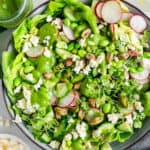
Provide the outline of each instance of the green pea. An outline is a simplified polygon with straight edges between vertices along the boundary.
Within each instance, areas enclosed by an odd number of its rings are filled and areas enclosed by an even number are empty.
[[[125,52],[125,48],[124,47],[120,47],[119,50],[119,52]]]
[[[99,41],[101,42],[99,43],[101,47],[106,47],[109,43],[109,41],[107,40],[101,40],[103,41]]]
[[[80,37],[80,32],[75,32],[74,37],[75,35],[75,39],[76,38]]]
[[[20,85],[22,80],[21,79],[20,77],[16,77],[13,82],[13,85],[16,87]]]
[[[75,36],[76,38],[79,37],[82,31],[87,28],[87,25],[83,24],[81,25],[79,25],[77,29],[75,31]]]
[[[72,142],[70,141],[66,141],[66,144],[68,147],[71,146]]]
[[[67,18],[64,19],[64,24],[68,26],[72,25],[71,24],[70,20]]]
[[[143,55],[145,58],[150,58],[150,53],[148,52],[144,52]]]
[[[140,121],[135,121],[134,124],[134,128],[141,128],[142,126],[142,122]]]
[[[34,67],[32,66],[26,66],[24,69],[24,73],[29,73],[33,71],[34,69]]]
[[[59,63],[58,65],[60,69],[63,69],[64,68],[64,64],[63,63]]]
[[[72,51],[74,48],[74,43],[70,43],[67,50],[70,51]]]
[[[129,70],[131,73],[136,73],[137,72],[136,68],[130,67]]]
[[[44,92],[48,92],[48,89],[44,87],[42,87],[41,86],[40,91]]]
[[[71,81],[73,83],[75,83],[81,81],[84,77],[85,76],[81,73],[80,73],[76,75],[75,75]]]
[[[77,32],[81,32],[88,27],[87,26],[86,24],[81,24],[83,25],[79,25],[77,29]]]
[[[27,60],[24,64],[25,67],[28,66],[32,65],[31,64],[31,62]]]
[[[105,143],[101,146],[101,150],[112,150],[111,146],[107,143]]]
[[[86,51],[84,50],[80,50],[79,49],[78,54],[81,58],[85,57],[86,53]]]
[[[71,28],[76,29],[74,28],[78,27],[78,24],[74,22],[74,23],[71,24]]]
[[[41,73],[39,71],[35,70],[32,71],[33,76],[36,80],[40,80],[39,79],[41,75]]]
[[[75,49],[79,49],[81,47],[79,43],[75,43]]]
[[[75,49],[73,50],[72,51],[73,54],[77,54],[78,51]]]
[[[141,72],[145,69],[144,68],[140,66],[140,67],[137,68],[137,72]]]
[[[93,68],[93,69],[92,73],[94,77],[98,75],[98,69],[97,68]]]
[[[103,105],[102,108],[103,112],[105,113],[109,113],[111,110],[111,104],[109,103],[107,103]]]
[[[109,46],[109,50],[111,51],[115,50],[115,44],[113,43],[112,42]]]

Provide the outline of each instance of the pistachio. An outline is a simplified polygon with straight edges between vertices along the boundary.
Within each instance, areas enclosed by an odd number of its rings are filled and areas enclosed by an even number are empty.
[[[80,84],[82,83],[75,83],[73,89],[78,90],[80,88]]]
[[[93,118],[92,120],[90,120],[89,124],[93,126],[100,124],[102,121],[102,117],[97,117]]]
[[[81,36],[84,38],[90,37],[89,36],[91,33],[91,29],[88,28],[83,31]]]
[[[85,112],[83,110],[79,110],[78,115],[78,117],[82,120],[85,116]]]
[[[91,60],[92,59],[96,59],[95,55],[90,53],[86,54],[86,59]]]
[[[44,73],[44,75],[43,75],[46,79],[50,79],[52,77],[52,73]]]
[[[126,51],[125,53],[120,54],[120,57],[124,59],[128,59],[129,55]]]
[[[121,96],[120,99],[120,101],[123,107],[127,107],[128,105],[128,101],[126,96]]]
[[[68,111],[68,109],[66,108],[55,107],[54,109],[55,111],[56,118],[58,119],[62,118],[60,117],[63,116],[67,115]]]
[[[85,120],[87,120],[89,124],[94,126],[95,125],[99,124],[100,123],[104,120],[104,113],[99,109],[91,108],[86,114],[85,116]]]
[[[110,64],[113,59],[113,53],[108,53],[106,59],[108,64]]]
[[[68,58],[66,61],[66,65],[67,67],[72,66],[73,62],[71,58]]]
[[[96,106],[96,99],[90,98],[88,101],[90,105],[90,106],[95,108]]]

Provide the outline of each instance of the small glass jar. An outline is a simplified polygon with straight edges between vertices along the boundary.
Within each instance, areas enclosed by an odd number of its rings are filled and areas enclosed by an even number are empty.
[[[0,15],[0,26],[7,28],[12,28],[17,26],[24,18],[25,17],[27,16],[32,9],[33,5],[32,4],[32,0],[0,0],[0,8],[1,6],[3,11]],[[3,12],[3,16],[2,14]]]

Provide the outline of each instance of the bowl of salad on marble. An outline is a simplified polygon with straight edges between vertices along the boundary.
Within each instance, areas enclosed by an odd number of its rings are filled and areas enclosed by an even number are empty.
[[[149,125],[150,107],[150,85],[149,87],[150,64],[149,39],[150,39],[149,22],[148,18],[142,14],[139,10],[130,5],[119,0],[97,1],[93,1],[92,7],[77,0],[54,0],[44,4],[44,8],[23,21],[13,33],[13,40],[9,43],[8,51],[4,51],[2,61],[4,86],[6,87],[6,101],[13,111],[13,116],[24,131],[42,147],[46,149],[75,150],[106,150],[113,149],[118,150],[126,148],[133,143],[150,129]]]

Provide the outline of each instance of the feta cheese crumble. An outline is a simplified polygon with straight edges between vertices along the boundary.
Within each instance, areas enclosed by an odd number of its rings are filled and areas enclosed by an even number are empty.
[[[144,111],[144,107],[142,106],[141,102],[135,102],[135,107],[139,112],[143,112]]]
[[[55,140],[51,141],[49,145],[54,149],[58,149],[60,144],[60,142]]]
[[[16,94],[20,92],[22,87],[21,85],[19,86],[14,89],[14,93]]]
[[[84,47],[85,41],[87,39],[80,39],[79,42],[80,46],[83,47]]]
[[[18,100],[18,102],[16,104],[17,107],[23,110],[26,109],[26,100],[24,99],[20,99],[22,100]]]
[[[31,94],[32,94],[30,90],[25,87],[23,87],[23,94],[26,101],[26,108],[24,110],[25,113],[30,114],[36,111],[39,107],[38,105],[32,105],[31,102]]]
[[[44,56],[50,58],[51,57],[51,53],[50,52],[46,47],[44,51]]]
[[[73,62],[75,62],[77,60],[78,56],[76,55],[72,55],[72,57],[71,57]]]
[[[40,78],[37,84],[34,85],[35,90],[38,90],[41,86],[43,83],[43,82],[42,78]]]
[[[129,115],[125,116],[126,121],[131,127],[133,125],[133,121],[132,116],[130,113]]]
[[[34,74],[30,73],[26,75],[26,79],[30,81],[33,81],[34,80],[33,75]]]
[[[90,65],[86,66],[83,70],[83,74],[88,75],[91,70]]]
[[[77,124],[76,126],[76,130],[82,140],[83,139],[86,137],[87,134],[86,131],[86,125],[83,121],[81,124]]]
[[[72,131],[72,135],[74,140],[78,138],[79,136],[77,132],[76,131]]]
[[[72,135],[70,134],[66,134],[64,138],[64,140],[68,141],[72,140]]]
[[[32,45],[36,47],[38,45],[39,41],[39,37],[34,35],[31,35],[30,40],[30,41],[32,44]]]
[[[23,52],[27,52],[32,46],[33,45],[29,42],[25,42],[23,48]]]
[[[21,117],[17,114],[16,114],[14,122],[19,123],[23,122],[22,121]]]
[[[54,26],[55,24],[57,28],[60,29],[61,29],[62,25],[62,20],[60,18],[56,18],[53,22],[52,20],[52,23]]]
[[[112,122],[114,124],[119,120],[120,116],[120,114],[116,113],[112,114],[109,114],[107,115],[108,119],[108,121]]]
[[[52,16],[48,15],[46,19],[47,22],[51,22],[53,20]]]
[[[80,71],[84,66],[83,60],[79,61],[76,61],[76,62],[75,66],[74,71],[78,74]]]
[[[98,64],[96,60],[92,59],[91,58],[90,63],[89,65],[93,68],[98,66]]]

